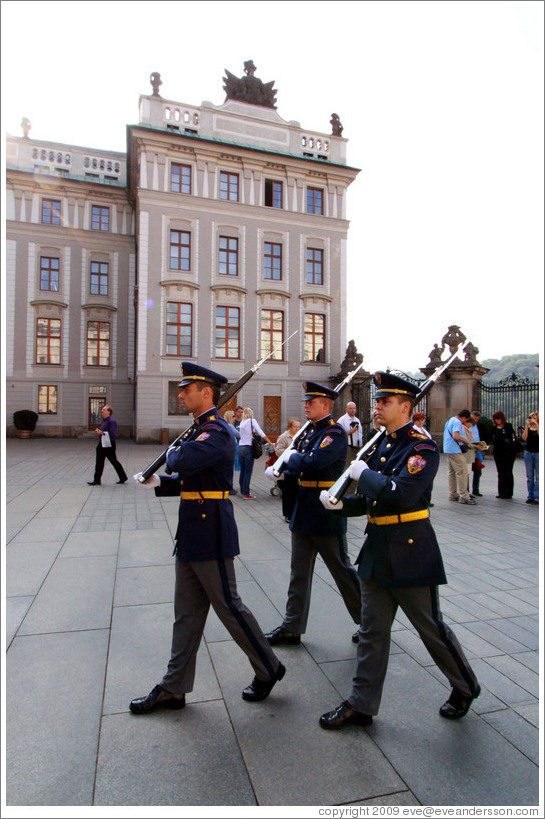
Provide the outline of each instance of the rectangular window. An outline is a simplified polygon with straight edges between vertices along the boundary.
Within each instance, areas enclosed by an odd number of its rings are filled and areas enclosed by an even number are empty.
[[[87,325],[87,365],[92,366],[110,366],[110,324],[106,322],[89,321]]]
[[[170,381],[168,385],[168,415],[183,415],[184,413],[182,401],[179,397],[180,389],[178,386],[179,381]]]
[[[61,204],[60,200],[44,199],[42,201],[42,223],[46,224],[59,225],[61,224]]]
[[[306,275],[306,283],[321,285],[323,284],[323,249],[307,248]]]
[[[307,187],[307,213],[316,214],[323,214],[323,189],[319,188]]]
[[[239,175],[236,173],[224,172],[220,172],[220,199],[231,201],[239,201]]]
[[[178,230],[170,230],[170,269],[189,271],[190,267],[191,236],[190,232]]]
[[[38,414],[57,414],[57,402],[58,390],[57,386],[45,385],[40,385],[38,388]]]
[[[171,163],[171,167],[170,188],[171,192],[189,194],[191,194],[191,188],[192,170],[191,166],[179,164],[180,163]]]
[[[237,307],[217,306],[215,313],[215,357],[222,358],[240,358],[240,309]]]
[[[36,347],[36,364],[60,364],[61,338],[61,319],[37,318]]]
[[[308,361],[325,362],[325,316],[321,314],[310,313],[306,313],[304,317],[304,361]]]
[[[283,183],[279,181],[265,179],[265,206],[279,208],[283,208]]]
[[[46,291],[59,292],[59,258],[51,257],[40,257],[40,290]]]
[[[92,205],[91,222],[91,230],[108,231],[109,229],[109,215],[110,209],[107,207]]]
[[[108,295],[109,264],[106,262],[91,262],[90,277],[90,293],[94,295]]]
[[[219,273],[222,275],[229,275],[238,276],[238,238],[219,236]]]
[[[261,309],[261,358],[269,355],[274,348],[282,344],[284,340],[284,315],[283,311]],[[272,356],[272,360],[283,360],[283,348],[279,348]]]
[[[191,357],[192,353],[192,304],[188,303],[167,302],[166,309],[166,354],[176,356]]]
[[[282,280],[282,245],[277,243],[265,242],[264,245],[264,278],[278,281]]]

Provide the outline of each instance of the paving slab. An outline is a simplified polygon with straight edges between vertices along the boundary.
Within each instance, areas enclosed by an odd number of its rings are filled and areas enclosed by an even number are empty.
[[[223,701],[213,701],[187,707],[179,711],[162,712],[149,716],[136,716],[130,713],[106,716],[102,721],[101,740],[97,768],[94,804],[113,806],[119,805],[234,806],[251,806],[256,804],[252,786]]]
[[[58,559],[43,584],[20,628],[20,634],[35,634],[59,631],[71,631],[78,632],[88,629],[106,629],[110,627],[111,608],[115,571],[115,558],[111,556]]]
[[[71,532],[66,539],[59,556],[63,558],[74,557],[82,557],[112,555],[117,555],[119,540],[119,532],[117,528],[113,531],[109,532],[103,531],[99,533],[89,532]]]
[[[35,542],[27,542],[11,543],[6,550],[6,593],[8,597],[23,595],[36,595],[42,585],[54,562],[62,548],[62,541],[49,542],[45,541]]]
[[[114,606],[130,605],[147,605],[151,603],[171,602],[174,598],[174,558],[170,556],[170,565],[153,565],[141,567],[120,568],[117,573]]]
[[[422,805],[513,805],[513,795],[517,794],[517,805],[538,805],[539,797],[536,766],[508,740],[491,728],[487,730],[484,720],[471,711],[462,721],[455,722],[442,719],[437,712],[443,698],[436,681],[413,660],[405,655],[396,655],[391,658],[380,713],[368,732],[418,799]],[[407,696],[407,692],[414,692],[414,696]]]
[[[21,596],[7,597],[5,607],[5,632],[6,646],[9,646],[34,599],[33,595]]]
[[[491,726],[517,749],[536,765],[539,765],[539,734],[538,730],[519,714],[510,709],[506,710],[484,715],[484,720]]]
[[[477,659],[472,661],[472,665],[477,676],[482,686],[484,686],[504,703],[507,705],[515,705],[535,701],[533,697],[526,689],[519,685],[492,665],[488,663],[486,659],[480,660]]]
[[[164,529],[158,533],[154,531],[152,535],[147,530],[137,530],[125,529],[120,533],[119,542],[119,552],[118,567],[125,568],[138,566],[161,565],[172,565],[173,561],[172,552],[175,545],[168,529]]]
[[[25,542],[36,542],[60,540],[64,541],[70,532],[77,518],[77,514],[75,512],[73,515],[48,519],[47,524],[45,524],[43,519],[39,519],[35,516],[25,525],[11,541],[13,545]]]
[[[6,758],[6,801],[8,805],[91,805],[93,798],[93,789],[100,723],[103,683],[106,667],[108,630],[17,637],[11,644],[6,672],[7,700],[6,741],[9,751]]]
[[[240,696],[241,672],[236,647],[229,643],[215,643],[209,649],[221,683],[229,713],[258,801],[260,805],[299,805],[348,803],[368,797],[403,790],[405,786],[389,763],[363,730],[355,725],[341,734],[323,731],[318,724],[318,718],[331,702],[334,693],[327,679],[304,649],[297,654],[297,661],[289,659],[290,652],[283,653],[287,667],[286,675],[266,701],[259,703],[246,703]],[[301,755],[304,759],[305,777],[300,776]],[[304,688],[304,699],[297,695]]]

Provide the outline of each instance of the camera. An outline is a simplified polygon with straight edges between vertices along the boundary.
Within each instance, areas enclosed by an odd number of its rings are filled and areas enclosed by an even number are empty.
[[[358,426],[358,422],[356,421],[351,421],[350,423],[350,427],[353,427]]]

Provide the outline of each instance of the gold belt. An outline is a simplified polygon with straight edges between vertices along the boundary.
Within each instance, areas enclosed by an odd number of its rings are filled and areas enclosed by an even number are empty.
[[[367,517],[369,523],[380,526],[383,525],[389,525],[409,522],[421,519],[429,518],[429,511],[426,509],[407,513],[385,516],[373,517],[368,514]]]
[[[299,480],[298,483],[301,486],[309,488],[329,488],[334,485],[335,481],[309,481]]]
[[[183,491],[180,493],[182,500],[202,500],[211,499],[218,500],[227,499],[229,496],[229,490],[225,491]]]

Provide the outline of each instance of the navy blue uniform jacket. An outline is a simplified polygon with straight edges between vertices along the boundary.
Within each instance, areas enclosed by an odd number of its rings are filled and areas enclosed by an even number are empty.
[[[311,425],[298,447],[298,452],[290,457],[287,474],[296,474],[301,482],[334,482],[344,471],[347,449],[347,435],[345,430],[330,415]],[[290,523],[290,530],[305,535],[340,535],[344,533],[345,526],[343,521],[328,513],[319,500],[320,493],[324,487],[306,487],[299,484],[294,511]]]
[[[215,407],[196,418],[196,428],[189,438],[167,454],[167,465],[178,475],[160,477],[162,485],[155,490],[156,496],[177,496],[182,492],[229,491],[231,485],[236,445],[228,425],[219,415]],[[231,501],[227,498],[220,500],[210,499],[180,500],[178,524],[176,535],[176,552],[179,560],[186,562],[214,560],[220,558],[232,558],[240,553],[237,527]]]
[[[369,515],[377,517],[406,513],[428,508],[428,500],[439,464],[439,451],[434,441],[418,433],[410,423],[383,438],[369,462],[369,469],[364,470],[358,482],[357,493],[343,498],[343,508],[335,513],[342,516]],[[378,525],[368,522],[366,530],[367,535],[358,559],[358,574],[364,580],[374,579],[379,587],[402,587],[435,585],[447,583],[440,551],[431,521],[427,518],[409,522],[384,525]]]

